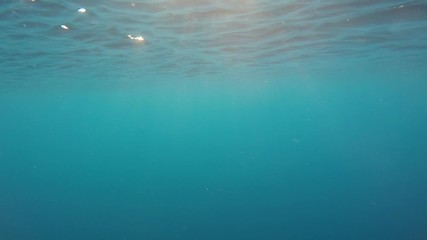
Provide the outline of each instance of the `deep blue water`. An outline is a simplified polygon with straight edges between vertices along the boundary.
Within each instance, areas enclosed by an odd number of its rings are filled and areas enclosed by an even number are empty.
[[[241,239],[300,240],[427,240],[427,2],[423,1],[281,1],[263,0],[205,1],[183,0],[141,1],[84,1],[0,0],[0,240],[144,239],[151,240],[237,240]]]

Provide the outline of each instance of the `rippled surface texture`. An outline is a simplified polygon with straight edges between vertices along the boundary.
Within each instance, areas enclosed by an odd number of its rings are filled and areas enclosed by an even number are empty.
[[[108,0],[0,0],[0,240],[426,240],[427,234],[427,1],[366,0],[289,0],[166,0],[134,1]]]
[[[358,64],[368,61],[382,63],[395,56],[426,59],[427,35],[427,4],[423,1],[302,1],[255,1],[251,0],[213,1],[173,0],[151,1],[62,1],[22,0],[16,1],[2,0],[0,12],[1,44],[0,69],[3,74],[10,74],[12,79],[37,75],[41,77],[64,75],[109,76],[109,74],[133,76],[140,76],[148,72],[157,74],[174,73],[190,75],[210,74],[228,71],[255,69],[264,71],[301,66],[322,67],[328,64]],[[133,40],[127,35],[144,37],[144,41]],[[87,12],[78,12],[83,7]]]

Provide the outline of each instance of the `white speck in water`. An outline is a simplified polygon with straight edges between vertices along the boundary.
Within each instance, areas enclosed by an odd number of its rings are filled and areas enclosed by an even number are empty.
[[[61,29],[62,28],[66,30],[70,29],[69,28],[69,27],[65,25],[61,25]]]
[[[86,9],[84,8],[79,8],[77,11],[80,13],[86,13]]]
[[[129,39],[135,40],[136,41],[140,41],[140,42],[144,41],[144,38],[141,36],[137,36],[127,35]]]

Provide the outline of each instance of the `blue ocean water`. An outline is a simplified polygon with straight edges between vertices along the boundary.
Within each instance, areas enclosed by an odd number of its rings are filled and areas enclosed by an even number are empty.
[[[427,1],[364,0],[329,1],[309,0],[298,1],[246,0],[197,1],[193,0],[125,1],[119,0],[95,1],[0,0],[0,240],[144,239],[153,240],[205,239],[338,240],[427,240]]]

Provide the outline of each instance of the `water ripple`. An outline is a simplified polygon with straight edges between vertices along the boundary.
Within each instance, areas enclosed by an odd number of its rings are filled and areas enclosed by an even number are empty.
[[[313,66],[318,62],[333,60],[338,64],[357,59],[361,62],[368,60],[386,61],[387,56],[411,56],[425,59],[427,44],[427,4],[423,1],[382,1],[378,0],[346,1],[322,1],[318,0],[290,1],[247,1],[240,0],[224,1],[168,0],[140,2],[120,1],[81,1],[1,0],[0,5],[0,37],[2,41],[0,48],[0,70],[2,75],[21,80],[23,76],[38,76],[43,77],[77,75],[83,71],[86,75],[126,73],[129,77],[144,73],[209,74],[230,70],[266,70],[286,68],[301,64]],[[79,11],[83,7],[86,11]]]

